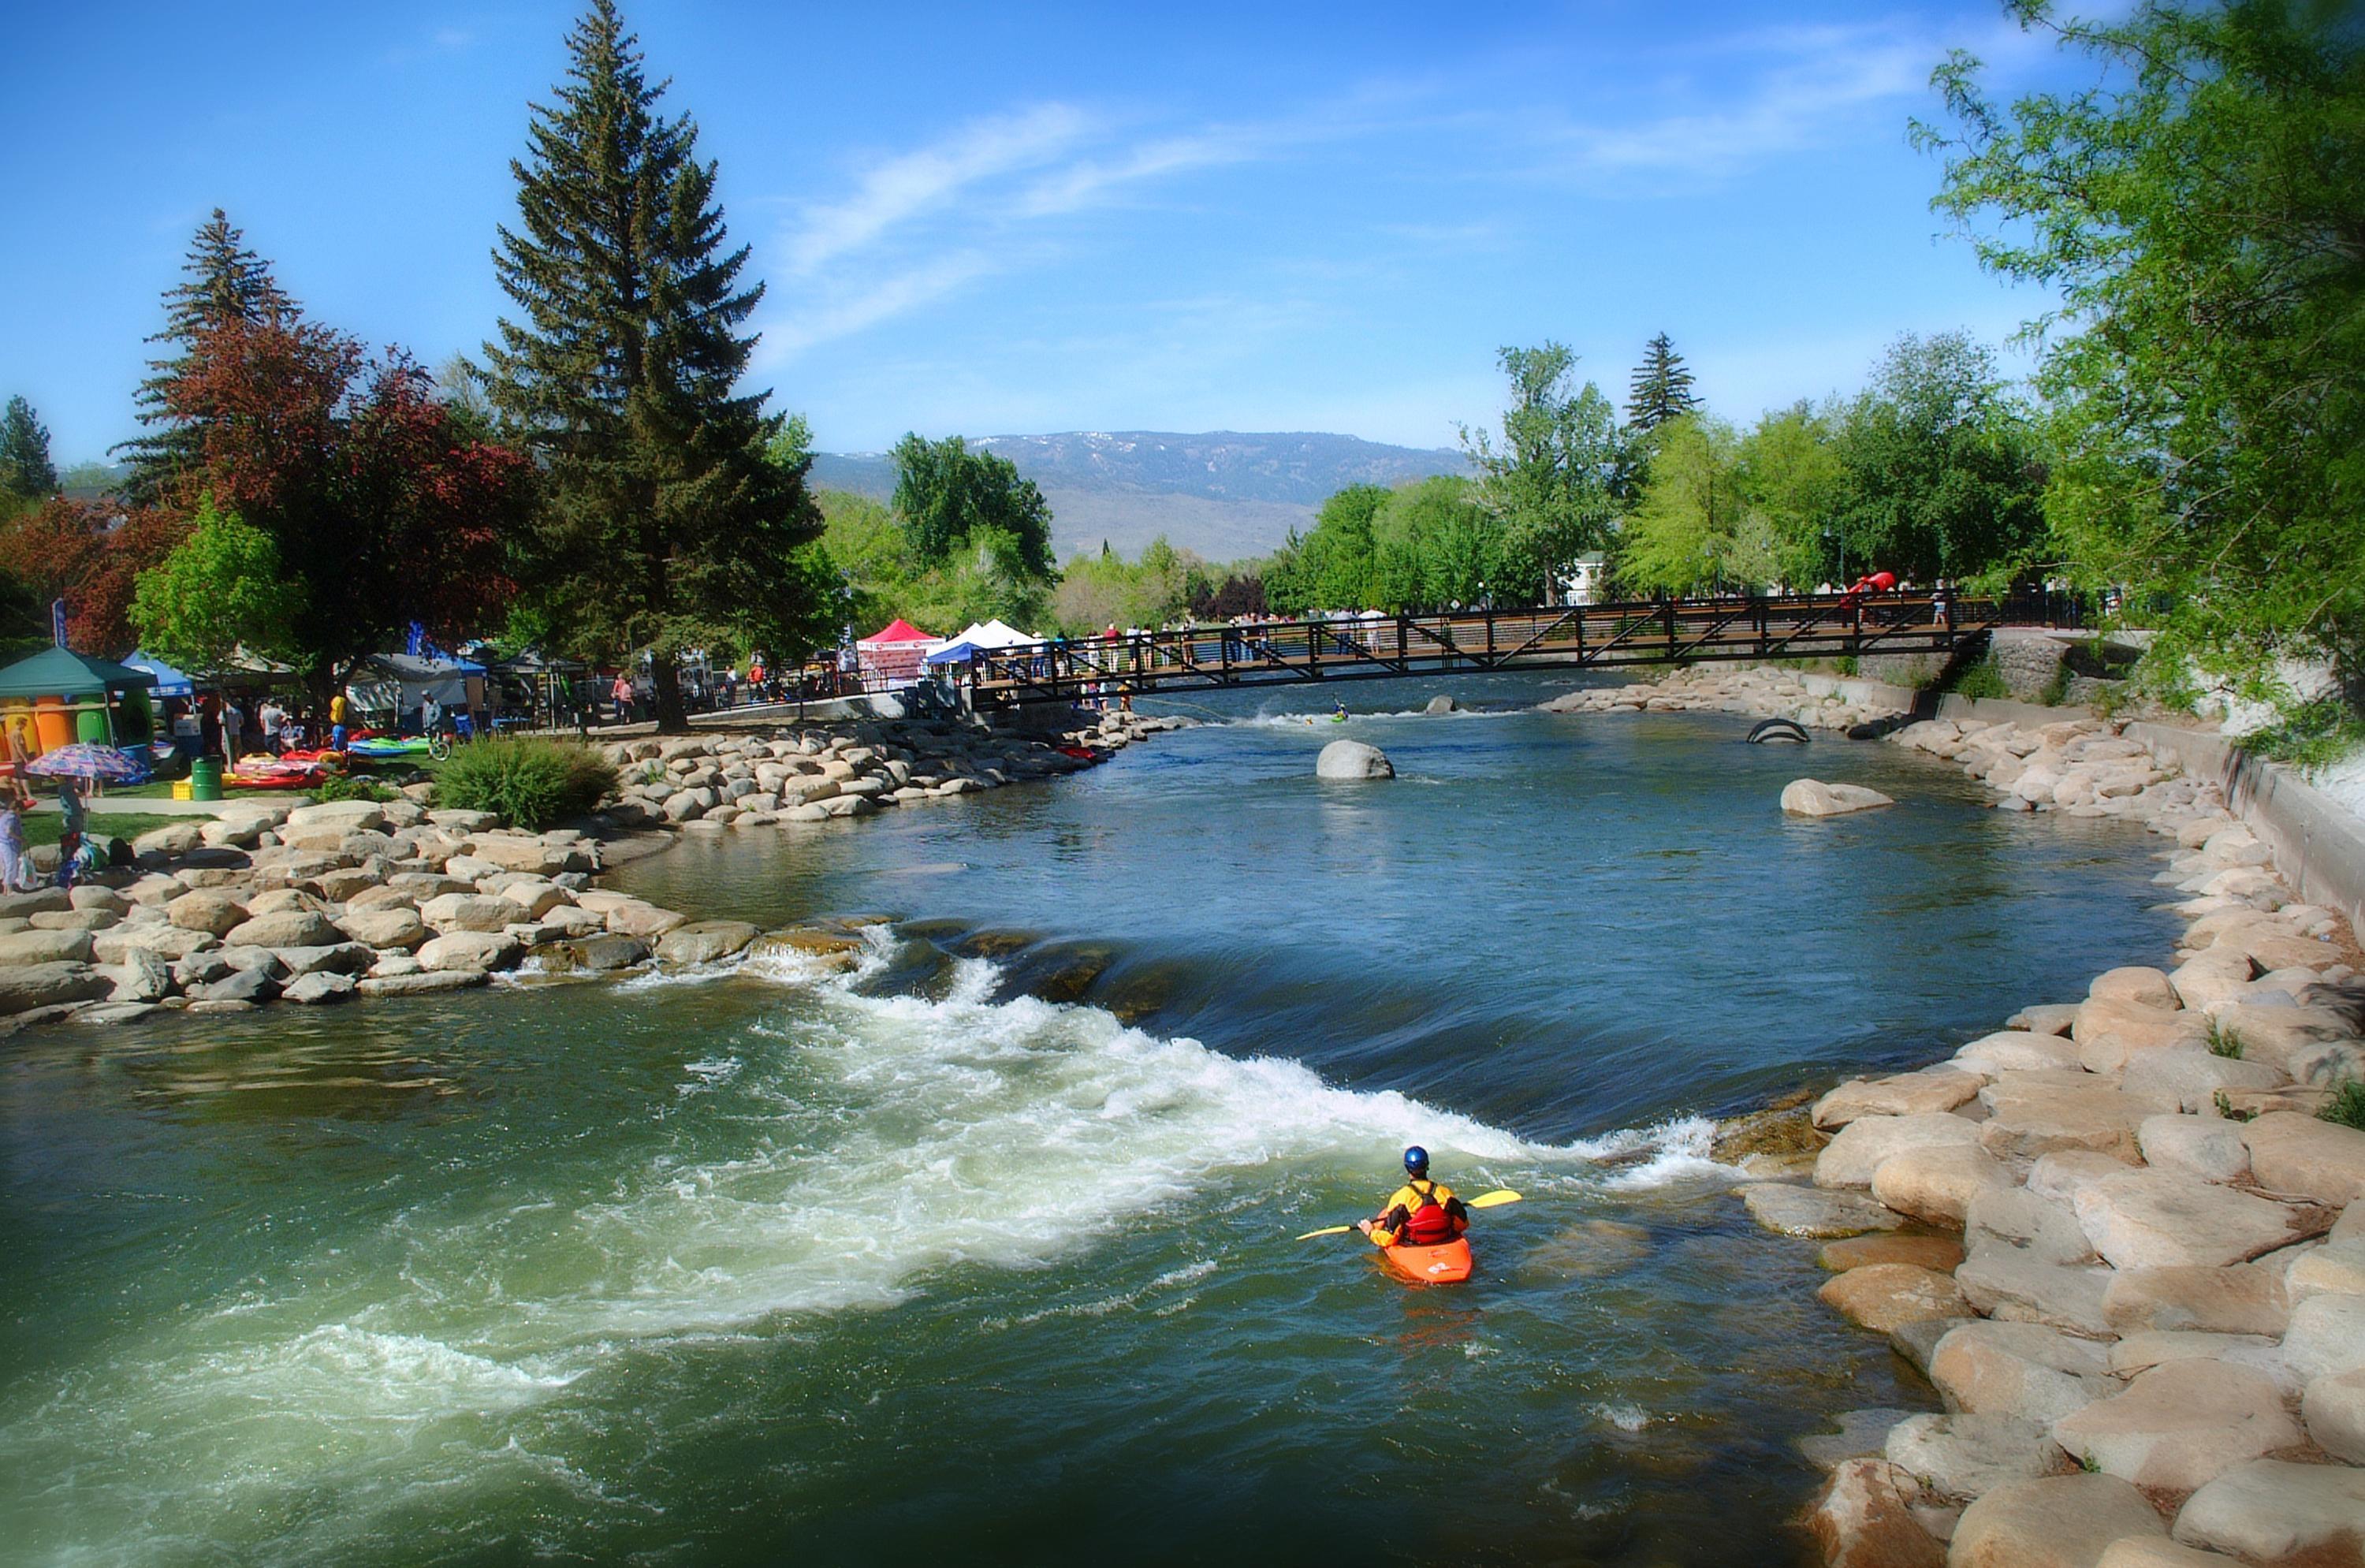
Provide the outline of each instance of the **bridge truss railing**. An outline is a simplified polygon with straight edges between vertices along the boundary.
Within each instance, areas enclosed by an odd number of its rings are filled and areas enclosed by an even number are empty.
[[[1817,595],[1773,599],[1717,599],[1479,610],[1422,616],[1355,615],[1086,638],[977,652],[965,668],[972,700],[998,703],[1072,700],[1079,697],[1339,678],[1385,678],[1459,669],[1618,666],[1723,659],[1770,659],[1953,650],[1957,642],[2001,623],[2001,609],[1991,601],[1911,596]]]

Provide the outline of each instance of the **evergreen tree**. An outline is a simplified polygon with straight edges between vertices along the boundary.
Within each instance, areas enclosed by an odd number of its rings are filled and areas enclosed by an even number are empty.
[[[147,342],[171,345],[178,351],[150,362],[151,374],[135,394],[140,421],[152,430],[113,449],[127,455],[133,468],[123,493],[137,504],[155,504],[175,479],[198,465],[204,442],[202,431],[167,408],[169,389],[187,369],[197,340],[209,330],[236,322],[253,324],[292,321],[300,312],[274,279],[269,264],[244,244],[242,233],[219,207],[196,234],[184,263],[185,281],[165,291],[166,326]]]
[[[0,415],[0,488],[27,500],[46,498],[58,489],[58,475],[50,457],[48,431],[39,423],[30,404],[18,395],[8,399],[4,415]]]
[[[1663,331],[1648,342],[1643,361],[1634,372],[1630,385],[1629,419],[1634,431],[1644,435],[1665,422],[1695,411],[1700,401],[1692,391],[1694,377],[1672,345],[1669,336]]]
[[[821,531],[805,483],[810,460],[784,466],[766,457],[784,420],[762,411],[768,393],[735,391],[757,338],[737,334],[763,291],[738,282],[748,250],[726,251],[723,213],[714,200],[715,163],[698,160],[694,121],[656,112],[665,85],[647,83],[638,45],[611,0],[595,0],[566,39],[571,62],[552,105],[532,106],[528,157],[510,165],[519,185],[520,230],[501,229],[496,271],[521,316],[499,322],[499,342],[487,344],[485,389],[495,409],[544,459],[547,494],[532,548],[533,582],[557,632],[579,651],[611,657],[652,649],[658,724],[675,730],[686,723],[675,655],[688,646],[752,645],[793,657],[809,633],[812,575],[798,569],[795,552]]]

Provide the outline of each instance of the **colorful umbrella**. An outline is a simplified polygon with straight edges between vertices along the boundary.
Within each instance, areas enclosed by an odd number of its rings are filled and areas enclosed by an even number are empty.
[[[36,776],[122,781],[144,778],[149,770],[119,750],[101,745],[78,742],[50,751],[27,765],[26,771]]]

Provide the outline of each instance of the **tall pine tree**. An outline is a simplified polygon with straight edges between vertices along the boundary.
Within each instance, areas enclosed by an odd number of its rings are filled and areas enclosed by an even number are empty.
[[[1696,410],[1699,402],[1692,390],[1694,377],[1672,345],[1669,336],[1663,330],[1647,343],[1643,362],[1635,369],[1630,385],[1629,422],[1637,434],[1646,434],[1661,425]]]
[[[21,395],[10,398],[0,419],[0,488],[27,501],[46,498],[57,491],[58,476],[51,458],[47,430],[39,421],[30,404]]]
[[[202,460],[204,431],[167,408],[169,389],[188,368],[196,343],[207,331],[234,323],[261,324],[292,321],[300,312],[274,279],[269,263],[245,245],[242,233],[219,207],[196,234],[184,263],[185,281],[165,291],[166,327],[146,341],[172,346],[174,352],[150,362],[151,374],[135,395],[140,422],[151,430],[113,449],[127,455],[133,468],[123,492],[137,504],[152,505],[174,487],[175,479],[194,470]]]
[[[647,83],[638,45],[611,0],[595,0],[566,39],[571,63],[552,105],[532,106],[527,158],[510,164],[519,186],[521,230],[501,229],[497,274],[520,311],[486,347],[486,389],[496,409],[544,459],[547,498],[536,529],[531,580],[560,636],[582,653],[612,657],[651,649],[660,728],[686,726],[676,655],[689,646],[760,646],[779,656],[797,655],[813,579],[791,558],[822,522],[803,483],[810,460],[783,467],[766,461],[765,448],[783,421],[762,411],[768,393],[737,391],[757,337],[738,335],[763,289],[738,282],[748,250],[727,251],[713,162],[698,160],[694,122],[656,112],[666,84]]]

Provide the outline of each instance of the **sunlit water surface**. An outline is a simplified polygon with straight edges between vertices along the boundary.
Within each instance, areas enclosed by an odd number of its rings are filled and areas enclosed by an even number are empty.
[[[613,879],[666,903],[766,924],[877,914],[852,977],[784,961],[625,984],[514,986],[439,1000],[28,1035],[0,1045],[0,1560],[33,1562],[843,1562],[1438,1560],[1633,1564],[1791,1561],[1812,1473],[1789,1445],[1840,1408],[1924,1399],[1882,1346],[1817,1305],[1811,1249],[1754,1230],[1705,1153],[1706,1116],[1854,1069],[1915,1062],[2166,944],[2144,835],[2121,824],[1990,812],[1958,774],[1884,745],[1745,746],[1735,719],[1366,712],[1331,724],[1328,692],[1217,698],[1187,711],[1229,721],[1160,738],[1076,779],[894,811],[858,826],[695,840]],[[1452,1291],[1389,1283],[1357,1238],[1290,1239],[1368,1210],[1412,1139],[1464,1191],[1515,1185],[1528,1201],[1480,1215],[1478,1279]],[[1829,822],[1782,818],[1777,790],[1803,772],[1884,788],[1897,808]],[[1342,689],[1366,709],[1411,710],[1437,689],[1505,711],[1558,688],[1509,678]],[[1393,784],[1317,785],[1314,754],[1343,734],[1390,752]]]

